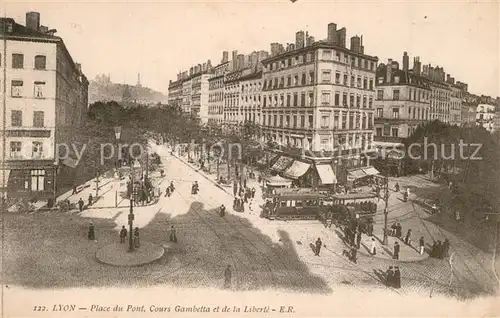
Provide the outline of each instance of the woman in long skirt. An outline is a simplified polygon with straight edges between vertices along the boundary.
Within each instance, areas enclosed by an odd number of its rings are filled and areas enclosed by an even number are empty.
[[[376,255],[376,243],[374,238],[372,238],[370,251],[371,255]]]

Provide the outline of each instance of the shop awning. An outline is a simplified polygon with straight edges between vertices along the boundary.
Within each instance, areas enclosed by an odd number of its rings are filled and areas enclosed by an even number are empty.
[[[7,186],[10,173],[10,170],[0,170],[0,188],[6,188]],[[4,185],[4,181],[5,179],[5,183]]]
[[[353,170],[348,172],[348,176],[352,178],[353,179],[358,179],[366,176],[365,171],[364,173],[362,169],[356,169],[358,170]]]
[[[300,177],[306,173],[310,166],[310,164],[296,160],[295,160],[289,168],[285,171],[284,172],[284,176],[289,178],[296,179]]]
[[[77,160],[71,158],[67,158],[63,160],[62,163],[67,166],[72,168],[76,168],[77,166]]]
[[[366,174],[371,176],[372,175],[378,175],[379,173],[379,171],[373,167],[368,167],[363,169],[364,173],[366,173]]]
[[[402,143],[394,142],[390,142],[374,141],[372,145],[373,147],[388,148],[400,148],[404,147],[404,144]]]
[[[272,176],[267,179],[266,182],[269,186],[291,186],[292,181],[287,179],[280,176]]]
[[[317,165],[316,168],[322,184],[336,184],[337,180],[332,167],[330,166],[332,165],[324,164],[322,165]]]
[[[290,166],[290,165],[293,161],[293,159],[289,157],[282,156],[276,161],[272,167],[272,171],[273,170],[280,172],[281,172]]]

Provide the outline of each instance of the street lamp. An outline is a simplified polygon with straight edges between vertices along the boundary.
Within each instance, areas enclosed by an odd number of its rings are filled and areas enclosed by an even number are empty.
[[[118,161],[120,156],[119,147],[119,142],[121,135],[121,126],[118,126],[114,127],[114,129],[115,137],[117,149],[117,159],[115,163],[115,165],[118,169]]]
[[[133,223],[134,219],[133,208],[133,202],[135,197],[137,193],[137,188],[134,184],[133,178],[129,181],[131,182],[130,201],[130,208],[128,217],[129,231],[129,247],[128,252],[134,252],[133,235]]]
[[[389,189],[388,166],[388,158],[385,158],[386,162],[386,168],[385,185],[385,189],[384,198],[385,202],[384,213],[384,227],[383,240],[382,244],[384,245],[388,245],[388,209]]]
[[[53,164],[54,164],[54,169],[53,186],[53,193],[54,197],[53,202],[54,206],[55,206],[57,199],[57,179],[58,167],[59,163],[56,159]]]

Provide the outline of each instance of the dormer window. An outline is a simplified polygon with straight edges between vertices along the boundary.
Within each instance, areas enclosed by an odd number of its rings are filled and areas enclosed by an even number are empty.
[[[381,84],[383,83],[384,79],[384,77],[378,77],[378,83]]]
[[[396,84],[400,82],[400,77],[399,76],[395,76],[395,78],[394,79]]]

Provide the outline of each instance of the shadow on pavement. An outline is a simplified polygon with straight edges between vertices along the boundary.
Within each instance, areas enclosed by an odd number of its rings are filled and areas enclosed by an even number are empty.
[[[204,210],[202,203],[194,202],[187,213],[171,218],[168,214],[158,213],[146,227],[140,229],[141,240],[159,244],[170,244],[165,256],[156,262],[139,267],[119,268],[98,263],[94,255],[98,248],[120,240],[116,227],[127,224],[115,224],[112,220],[96,218],[84,218],[63,214],[50,216],[42,215],[21,216],[10,214],[5,217],[5,242],[3,271],[5,283],[30,288],[54,288],[134,286],[168,285],[187,288],[206,287],[222,288],[224,281],[224,268],[230,264],[233,270],[233,290],[246,290],[277,289],[313,293],[327,293],[332,291],[323,279],[311,273],[306,265],[299,259],[295,246],[287,232],[278,231],[279,242],[275,243],[246,219],[231,213],[221,218],[215,210]],[[97,241],[87,240],[89,221],[95,225]],[[176,227],[178,243],[168,243],[171,225]]]

